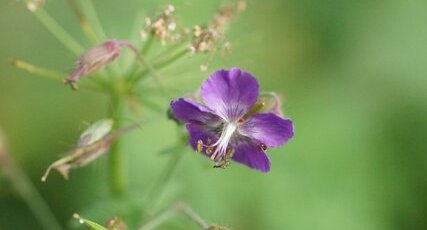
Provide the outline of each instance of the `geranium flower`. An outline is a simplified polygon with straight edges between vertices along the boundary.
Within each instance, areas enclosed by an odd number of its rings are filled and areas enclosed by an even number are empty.
[[[214,167],[226,167],[233,160],[263,172],[270,172],[270,161],[266,153],[267,149],[281,146],[293,136],[293,125],[291,120],[283,118],[275,111],[266,111],[257,101],[259,94],[259,86],[257,80],[249,73],[236,68],[228,70],[220,70],[213,73],[201,86],[200,93],[204,105],[190,99],[180,98],[171,102],[171,107],[176,118],[185,123],[190,136],[189,143],[194,149],[205,154],[212,160],[216,162]]]

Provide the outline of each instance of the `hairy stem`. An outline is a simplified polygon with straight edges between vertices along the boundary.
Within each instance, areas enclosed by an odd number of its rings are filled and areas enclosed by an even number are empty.
[[[124,168],[122,155],[121,148],[121,139],[117,139],[117,140],[113,142],[110,149],[109,164],[110,181],[111,185],[111,191],[114,196],[120,197],[124,195],[126,191],[126,185]],[[111,109],[111,116],[114,121],[114,129],[118,129],[121,127],[121,123],[123,111],[123,102],[118,93],[114,92],[111,99],[112,108]]]

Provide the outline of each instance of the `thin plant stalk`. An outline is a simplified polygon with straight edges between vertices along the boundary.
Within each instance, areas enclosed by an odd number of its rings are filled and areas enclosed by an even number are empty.
[[[80,55],[84,50],[83,46],[78,42],[55,21],[44,9],[40,7],[34,11],[33,12],[35,16],[46,28],[49,32],[53,34],[55,38],[56,38],[69,50],[73,53],[77,55]]]
[[[17,59],[11,59],[11,64],[15,67],[19,69],[21,69],[31,74],[42,77],[46,79],[53,80],[53,81],[62,82],[63,78],[67,75],[64,73],[49,69],[37,66],[33,64]],[[102,89],[97,86],[93,86],[87,85],[81,85],[81,87],[85,89],[90,89],[96,91],[102,91]],[[93,77],[91,78],[90,78],[94,83],[102,86],[105,87],[105,83],[94,77]]]
[[[47,204],[25,173],[14,161],[11,156],[7,153],[6,149],[0,144],[0,170],[10,181],[17,192],[20,196],[25,202],[28,206],[31,211],[44,229],[51,230],[59,230],[63,229],[57,220]]]
[[[139,230],[150,230],[154,229],[170,219],[181,212],[183,214],[195,223],[202,229],[207,229],[211,226],[187,204],[182,202],[178,202],[169,208],[163,211],[148,222],[140,227]]]
[[[73,12],[77,18],[87,39],[91,41],[91,43],[95,45],[96,44],[100,43],[101,40],[100,39],[95,32],[93,28],[92,28],[84,14],[80,11],[79,7],[76,3],[75,0],[67,0],[68,3]]]
[[[94,27],[95,32],[97,33],[101,40],[106,40],[107,38],[106,34],[96,12],[95,8],[92,1],[90,0],[82,0],[81,3],[82,9],[84,13],[88,18],[88,20],[90,20]]]
[[[155,69],[158,71],[163,68],[173,63],[186,55],[189,51],[186,49],[177,53],[173,56],[167,59],[154,64],[153,67]],[[149,72],[149,70],[144,70],[137,74],[136,77],[132,78],[131,81],[132,85],[138,86],[137,85],[137,83],[146,76]]]
[[[17,59],[11,59],[11,64],[15,67],[23,70],[32,74],[40,76],[50,80],[58,81],[62,81],[63,77],[67,74],[52,70],[34,65],[24,61]]]
[[[157,182],[153,187],[151,191],[148,195],[148,199],[149,203],[147,206],[151,208],[156,206],[159,200],[163,194],[175,171],[181,159],[184,154],[182,152],[178,152],[174,154],[174,156],[169,161]]]

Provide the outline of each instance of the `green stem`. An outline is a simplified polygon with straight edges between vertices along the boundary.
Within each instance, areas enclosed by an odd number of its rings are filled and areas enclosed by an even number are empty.
[[[65,73],[57,72],[57,71],[44,68],[37,66],[34,65],[21,60],[15,58],[11,60],[11,64],[15,67],[23,70],[29,73],[43,77],[44,77],[50,80],[58,81],[62,81],[66,75]]]
[[[183,57],[187,54],[188,54],[188,49],[185,49],[177,53],[171,57],[167,59],[154,64],[153,66],[153,70],[154,69],[157,71],[169,65]],[[139,81],[151,71],[147,69],[145,70],[140,72],[137,76],[133,78],[131,82],[136,86]]]
[[[73,53],[77,55],[80,55],[84,50],[83,46],[79,43],[67,32],[42,8],[38,8],[38,9],[34,11],[34,14],[39,21],[67,48]]]
[[[82,0],[81,3],[82,8],[84,13],[92,23],[94,25],[94,29],[102,40],[106,40],[108,38],[107,37],[104,31],[102,24],[101,24],[99,19],[92,1],[90,0]]]
[[[148,222],[140,227],[139,230],[150,230],[154,229],[160,225],[173,217],[177,214],[181,213],[188,217],[191,220],[197,224],[201,229],[206,230],[204,229],[209,229],[210,225],[187,204],[182,202],[178,202],[169,208],[163,211]]]
[[[145,42],[143,46],[140,50],[140,52],[135,53],[135,51],[133,52],[137,55],[135,58],[132,63],[133,63],[130,68],[129,73],[128,75],[132,77],[132,74],[136,72],[139,66],[138,64],[137,66],[137,60],[139,59],[138,55],[142,55],[144,58],[147,57],[147,54],[150,49],[151,48],[154,41],[154,34],[153,36],[150,32],[148,39]]]
[[[11,64],[15,67],[19,69],[21,69],[31,74],[33,74],[37,76],[43,77],[47,79],[59,82],[63,82],[64,77],[68,74],[37,66],[27,62],[17,59],[11,59]],[[92,80],[95,84],[99,85],[98,86],[94,86],[85,84],[81,85],[81,88],[97,91],[103,91],[102,87],[106,88],[106,83],[102,82],[102,80],[98,79],[94,76],[88,79]]]
[[[158,201],[162,195],[164,191],[175,171],[177,167],[179,162],[183,155],[184,154],[180,152],[176,152],[178,153],[175,153],[173,158],[170,159],[170,160],[164,169],[163,173],[157,181],[157,182],[153,187],[151,191],[148,195],[149,205],[148,203],[147,207],[151,208],[156,206]]]
[[[85,16],[80,10],[78,6],[75,1],[76,0],[67,0],[68,3],[73,12],[79,21],[80,24],[82,28],[84,35],[85,33],[86,38],[90,40],[92,44],[98,44],[100,41],[99,37],[96,34]]]
[[[121,148],[121,139],[116,139],[112,144],[110,149],[109,166],[110,177],[111,189],[112,194],[117,197],[120,197],[124,195],[126,191],[126,185],[124,168],[122,155]],[[121,128],[121,123],[123,111],[123,102],[117,92],[114,92],[111,99],[112,111],[111,115],[114,121],[114,130]]]
[[[44,229],[53,230],[58,230],[62,229],[49,207],[25,173],[14,161],[8,153],[0,145],[0,170],[4,173],[5,177],[9,179],[15,189],[21,197],[26,203],[34,215],[43,227]]]

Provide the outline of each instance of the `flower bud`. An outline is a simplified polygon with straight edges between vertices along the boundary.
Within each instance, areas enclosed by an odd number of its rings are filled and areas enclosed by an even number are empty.
[[[71,169],[82,167],[97,159],[109,150],[111,143],[117,138],[138,127],[138,125],[133,125],[126,128],[119,129],[112,132],[111,131],[114,122],[110,119],[103,119],[97,122],[96,122],[83,132],[77,142],[76,147],[70,150],[67,155],[61,158],[50,165],[41,179],[43,182],[46,181],[48,175],[51,169],[56,169],[66,179],[68,179],[68,174]]]
[[[111,130],[113,122],[111,119],[104,119],[96,122],[83,132],[79,139],[75,148],[69,151],[67,155],[51,164],[46,171],[41,180],[45,182],[49,173],[52,168],[56,169],[58,172],[62,174],[65,179],[68,179],[69,169],[81,167],[89,163],[97,158],[108,150],[112,140],[111,135],[107,135]]]
[[[79,58],[75,63],[75,68],[71,75],[64,80],[64,84],[69,84],[74,90],[78,89],[76,82],[82,77],[86,76],[104,67],[114,61],[120,54],[120,49],[123,43],[115,40],[108,40],[100,45],[89,49],[83,54]]]
[[[279,116],[283,116],[281,109],[281,100],[279,96],[276,93],[272,92],[265,92],[260,94],[257,102],[256,105],[261,105],[261,108],[256,112],[261,113],[273,113]]]

